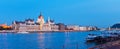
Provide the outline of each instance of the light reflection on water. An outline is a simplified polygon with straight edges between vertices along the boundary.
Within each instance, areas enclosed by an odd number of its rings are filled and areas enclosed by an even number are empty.
[[[79,44],[77,45],[79,49],[86,49],[95,45],[95,43],[85,43],[85,37],[90,33],[97,33],[100,31],[95,31],[93,32],[71,32],[65,33],[61,32],[47,33],[32,33],[24,34],[10,33],[0,33],[0,49],[46,49],[44,48],[53,49],[63,49],[61,48],[68,49],[76,49],[76,44]]]

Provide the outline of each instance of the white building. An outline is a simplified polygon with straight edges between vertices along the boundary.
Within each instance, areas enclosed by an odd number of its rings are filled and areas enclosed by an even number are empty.
[[[80,28],[79,26],[80,31],[87,31],[89,29],[86,27],[81,26]]]
[[[66,26],[68,30],[79,30],[79,25],[68,25]]]
[[[86,31],[97,30],[97,27],[89,26],[80,26],[79,29],[80,27],[80,31]]]
[[[14,21],[13,25],[11,26],[15,29],[13,30],[20,31],[58,31],[59,30],[57,25],[53,24],[55,23],[51,21],[49,17],[48,19],[48,22],[46,23],[45,24],[44,19],[42,15],[40,13],[40,17],[39,15],[37,22],[33,22],[35,21],[32,19],[27,19],[24,21]]]
[[[68,30],[81,31],[86,31],[97,30],[97,27],[91,26],[85,26],[73,25],[68,25],[66,26]]]

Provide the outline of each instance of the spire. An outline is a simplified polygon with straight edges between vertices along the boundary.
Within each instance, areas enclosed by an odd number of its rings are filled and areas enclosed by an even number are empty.
[[[48,23],[50,23],[50,17],[48,17]]]
[[[50,21],[50,17],[48,17],[48,23],[49,27],[51,23]]]
[[[40,16],[42,16],[42,12],[40,12]]]
[[[38,18],[44,17],[42,15],[42,12],[40,12],[40,14]]]

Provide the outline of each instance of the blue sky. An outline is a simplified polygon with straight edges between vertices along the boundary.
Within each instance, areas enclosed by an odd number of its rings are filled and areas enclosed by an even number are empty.
[[[19,21],[22,20],[29,18],[32,18],[36,20],[38,16],[40,13],[41,12],[42,12],[45,19],[46,21],[47,17],[51,17],[51,19],[54,19],[56,23],[61,22],[67,24],[77,24],[85,26],[89,26],[89,25],[101,27],[107,27],[113,25],[115,23],[116,23],[120,22],[120,0],[0,0],[0,24],[4,23],[11,24],[12,21],[17,20]]]

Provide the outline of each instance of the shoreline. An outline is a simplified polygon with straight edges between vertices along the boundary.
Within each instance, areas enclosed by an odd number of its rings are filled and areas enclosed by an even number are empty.
[[[120,45],[120,40],[115,41],[109,42],[108,42],[104,44],[99,45],[89,48],[90,49],[108,49],[112,48],[119,47],[118,45]]]
[[[63,30],[61,31],[25,31],[27,32],[31,32],[29,33],[36,32],[44,33],[49,32],[89,32],[87,31],[75,30]],[[20,31],[14,30],[0,30],[0,33],[16,33]],[[92,30],[95,31],[97,30]]]

